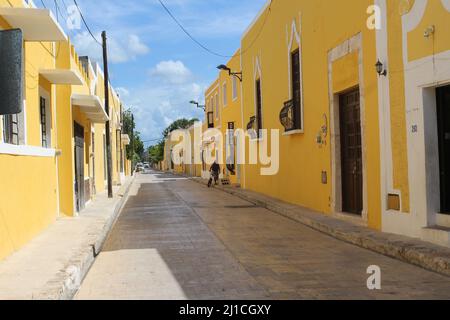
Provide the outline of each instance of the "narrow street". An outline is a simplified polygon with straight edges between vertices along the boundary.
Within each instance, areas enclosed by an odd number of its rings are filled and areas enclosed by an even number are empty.
[[[295,222],[218,190],[211,189],[189,180],[167,174],[150,172],[138,176],[132,188],[129,199],[109,238],[77,294],[76,299],[409,299],[450,299],[450,282],[448,278],[334,239]],[[366,269],[372,265],[378,265],[382,271],[382,291],[369,291],[366,285],[367,278]]]

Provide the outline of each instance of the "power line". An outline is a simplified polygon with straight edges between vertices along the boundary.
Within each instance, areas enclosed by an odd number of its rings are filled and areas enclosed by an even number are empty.
[[[46,8],[46,6],[43,0],[41,0],[41,2],[44,8]]]
[[[59,5],[58,6],[57,0],[55,0],[55,4],[57,12],[59,12],[59,13],[62,18],[63,19],[67,20],[68,18],[67,14],[68,10],[66,9],[65,13],[63,9],[62,11]]]
[[[161,141],[165,138],[157,138],[159,139],[154,139],[142,141],[144,143],[146,143],[158,141]]]
[[[59,22],[59,8],[57,2],[57,0],[54,0],[55,10],[57,22]]]
[[[224,58],[233,58],[237,55],[226,55],[216,52],[209,48],[194,37],[181,23],[164,3],[162,0],[158,0],[163,8],[172,19],[189,38],[194,42],[201,48],[207,52],[213,55]],[[241,55],[245,54],[249,50],[250,50],[257,40],[262,33],[267,21],[267,19],[271,12],[272,0],[269,5],[268,12],[266,15],[262,26],[258,33],[249,46],[240,52]]]
[[[62,0],[62,2],[66,10],[66,12],[69,12],[68,8],[65,2],[65,0]]]
[[[78,12],[79,12],[83,22],[87,30],[90,34],[91,36],[94,40],[96,42],[101,46],[102,46],[102,43],[96,39],[96,38],[93,34],[86,21],[80,9],[76,0],[73,0],[75,5],[77,8]]]

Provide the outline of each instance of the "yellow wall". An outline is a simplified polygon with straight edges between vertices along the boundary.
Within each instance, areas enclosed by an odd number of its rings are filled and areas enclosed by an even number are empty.
[[[58,215],[75,216],[74,200],[74,157],[73,120],[85,127],[85,177],[92,177],[92,163],[90,156],[91,152],[95,155],[97,193],[105,190],[103,167],[103,140],[104,124],[95,124],[95,151],[92,147],[91,122],[79,108],[71,104],[72,93],[90,94],[90,85],[96,74],[86,74],[80,66],[77,53],[69,41],[53,43],[24,41],[24,47],[25,91],[24,89],[26,136],[19,146],[13,148],[34,155],[10,155],[5,152],[0,154],[0,196],[0,260],[17,250],[53,222]],[[52,84],[38,72],[43,69],[56,69],[75,69],[85,81],[82,86],[61,85]],[[50,126],[51,144],[48,151],[41,147],[40,109],[40,95],[45,91],[49,98],[50,112]],[[116,141],[115,130],[119,128],[120,112],[120,100],[116,97],[111,97],[113,105],[112,130],[112,137],[114,176],[115,183],[120,183],[120,167],[116,160]],[[0,6],[23,7],[23,0],[0,0]],[[103,101],[104,93],[102,76],[98,77],[97,93]],[[0,16],[0,30],[12,28]],[[126,174],[130,174],[130,162],[126,160]],[[60,156],[50,156],[56,150],[60,151]]]
[[[450,50],[449,31],[450,33],[450,13],[443,5],[442,1],[433,0],[429,0],[424,16],[417,28],[408,34],[408,57],[409,61],[417,60],[434,54],[438,54]],[[429,38],[424,38],[424,30],[431,26],[435,27],[435,34]],[[392,5],[401,0],[396,0],[389,4]]]
[[[266,9],[244,37],[241,46],[243,51],[242,60],[244,98],[243,102],[244,126],[255,113],[255,65],[258,57],[261,67],[261,78],[263,101],[263,128],[283,129],[279,121],[279,115],[284,102],[289,100],[289,89],[287,33],[290,38],[293,20],[301,34],[302,75],[304,107],[304,133],[280,137],[280,169],[277,176],[260,176],[260,165],[246,165],[245,170],[244,187],[325,213],[331,213],[332,186],[331,147],[328,136],[328,145],[320,147],[316,142],[316,136],[324,122],[324,113],[330,119],[328,72],[328,52],[356,34],[362,33],[363,79],[359,79],[357,59],[354,54],[333,63],[333,87],[335,92],[343,91],[362,81],[364,86],[365,116],[363,123],[365,134],[366,164],[368,193],[368,224],[375,229],[381,229],[380,191],[379,135],[378,120],[377,75],[373,67],[376,60],[375,33],[366,27],[366,9],[374,2],[367,0],[317,1],[301,0],[295,2],[273,1],[271,10]],[[328,184],[322,184],[321,177],[322,170],[328,172]],[[297,47],[294,45],[291,52]]]
[[[55,158],[47,158],[19,156],[0,155],[0,182],[0,224],[0,260],[14,251],[19,249],[41,231],[54,221],[57,215],[57,188],[56,179]]]
[[[43,157],[0,154],[0,207],[0,260],[19,248],[54,221],[58,213],[56,165],[56,157]],[[44,88],[50,96],[50,105],[52,105],[54,98],[52,91],[53,86],[39,75],[39,69],[50,69],[54,67],[54,60],[55,52],[51,43],[34,43],[24,42],[24,49],[25,60],[24,64],[25,74],[25,84],[24,97],[26,101],[26,141],[28,146],[41,147],[40,119],[39,108],[40,87]],[[13,1],[0,1],[0,6],[8,6],[12,4],[16,7],[22,7],[24,2],[17,0]],[[52,115],[51,122],[51,147],[55,147],[55,119]],[[10,29],[9,25],[0,16],[0,29]]]
[[[229,122],[234,122],[235,129],[243,127],[241,110],[241,100],[242,96],[241,89],[241,84],[240,80],[236,78],[237,92],[237,98],[233,99],[232,92],[233,94],[233,76],[230,76],[227,71],[221,71],[219,74],[218,84],[220,112],[221,112],[220,127],[224,141],[223,146],[223,152],[224,158],[222,168],[222,172],[226,172],[226,136]],[[241,59],[240,50],[238,50],[226,64],[233,72],[240,72],[241,68]],[[236,175],[226,174],[226,177],[229,178],[231,183],[235,184],[239,183],[237,171],[238,169],[236,163],[235,169]],[[225,93],[224,90],[224,84],[226,84],[226,104],[225,106],[223,97]],[[235,155],[236,153],[236,140],[235,138]]]
[[[390,102],[391,112],[391,135],[392,151],[393,173],[393,188],[401,191],[402,212],[410,212],[409,189],[408,166],[407,154],[406,125],[405,90],[405,81],[403,69],[402,26],[402,17],[397,10],[400,4],[400,0],[387,1],[387,9],[390,13],[388,23],[388,52],[391,68],[389,71],[390,87],[390,92],[395,94],[391,94]]]

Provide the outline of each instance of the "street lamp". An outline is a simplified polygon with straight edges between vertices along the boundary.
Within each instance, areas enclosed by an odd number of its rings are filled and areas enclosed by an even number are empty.
[[[387,71],[383,64],[380,60],[378,60],[375,66],[376,68],[376,70],[379,76],[387,76]]]
[[[217,67],[217,69],[228,72],[230,76],[233,76],[237,78],[242,82],[242,72],[232,72],[232,70],[227,66],[222,64]]]
[[[196,108],[201,108],[205,111],[206,111],[206,107],[205,105],[201,105],[196,101],[192,101],[194,100],[190,101],[190,104],[196,105],[198,107]]]

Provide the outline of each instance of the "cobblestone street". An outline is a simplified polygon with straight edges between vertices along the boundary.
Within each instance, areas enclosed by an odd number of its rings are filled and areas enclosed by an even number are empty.
[[[221,191],[207,188],[190,180],[166,174],[152,172],[138,176],[131,190],[130,197],[103,250],[94,264],[77,295],[76,299],[450,299],[450,279],[440,275],[337,240],[295,222]],[[372,265],[380,266],[382,273],[382,290],[372,291],[367,289],[367,268]]]

